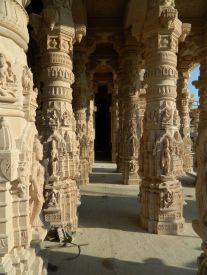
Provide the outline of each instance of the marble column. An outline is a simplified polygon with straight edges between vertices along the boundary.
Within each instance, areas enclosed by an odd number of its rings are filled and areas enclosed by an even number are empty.
[[[188,68],[186,71],[186,68],[181,68],[181,64],[178,68],[178,72],[177,93],[177,108],[179,113],[180,119],[180,133],[183,140],[184,146],[183,167],[184,172],[192,172],[193,168],[193,163],[191,146],[190,129],[190,113],[189,106],[190,94],[188,88],[189,73]]]
[[[44,169],[40,163],[42,156],[42,146],[38,138],[37,131],[35,124],[35,116],[37,105],[37,89],[34,89],[32,70],[28,67],[26,52],[28,49],[29,36],[27,26],[29,19],[25,9],[29,1],[2,0],[0,3],[0,187],[0,274],[32,274],[35,269],[37,275],[42,275],[44,268],[44,264],[42,259],[36,256],[39,250],[40,243],[44,239],[47,232],[44,228],[41,219],[41,212],[44,200],[43,195],[44,173]]]
[[[141,61],[140,50],[136,42],[132,37],[127,37],[126,43],[123,49],[122,54],[122,79],[123,77],[122,86],[122,103],[124,107],[122,131],[122,141],[120,141],[123,145],[121,154],[122,162],[122,172],[123,176],[124,184],[138,184],[138,163],[139,143],[139,139],[140,135],[138,127],[139,113],[139,90],[141,87],[140,76],[139,76]]]
[[[200,115],[197,145],[196,151],[197,157],[197,172],[196,191],[197,211],[198,215],[198,219],[193,221],[193,227],[195,231],[200,237],[202,240],[202,248],[203,252],[198,259],[198,264],[199,270],[197,274],[202,275],[207,274],[207,192],[206,188],[207,168],[207,113],[207,24],[205,22],[203,31],[202,46],[198,52],[200,63],[200,75],[198,81],[194,81],[195,87],[199,89],[200,101],[199,107]]]
[[[42,94],[41,99],[42,115],[39,130],[44,146],[44,158],[43,160],[46,172],[45,197],[45,204],[44,215],[45,221],[49,222],[53,229],[61,228],[70,234],[76,231],[78,225],[77,208],[80,203],[79,191],[75,182],[79,176],[79,142],[76,136],[76,123],[72,107],[72,90],[71,86],[74,82],[73,65],[73,44],[76,40],[80,41],[81,37],[84,33],[84,28],[75,28],[72,16],[72,1],[65,1],[63,6],[62,1],[57,1],[53,0],[49,1],[43,1],[44,7],[40,17],[33,14],[31,18],[31,24],[34,29],[34,37],[39,43],[41,59],[40,75],[42,83]]]
[[[116,163],[117,155],[117,139],[118,123],[118,86],[115,82],[113,89],[112,87],[112,98],[111,115],[111,135],[112,153],[112,162]]]
[[[116,144],[117,148],[117,155],[116,160],[117,168],[117,172],[122,173],[123,169],[123,128],[124,113],[123,88],[124,77],[123,74],[124,71],[121,66],[121,62],[120,61],[120,66],[118,72],[118,80],[117,78],[118,86],[118,113],[119,127],[118,127]],[[121,58],[120,59],[121,61]]]
[[[146,89],[145,89],[143,84],[141,85],[143,86],[139,91],[139,103],[138,122],[139,143],[139,148],[138,163],[139,165],[138,174],[141,180],[144,174],[144,147],[142,146],[143,142],[143,130],[144,116],[146,108]]]
[[[89,183],[90,159],[89,157],[90,153],[90,140],[88,136],[87,129],[87,111],[89,100],[89,89],[87,81],[86,70],[87,57],[87,53],[85,48],[81,46],[77,46],[74,52],[74,66],[75,82],[73,86],[73,109],[75,114],[76,124],[76,132],[80,145],[80,175],[77,180],[78,185],[87,184]]]
[[[95,142],[95,114],[96,110],[94,98],[94,92],[90,84],[89,86],[90,90],[90,94],[87,111],[87,134],[89,141],[89,162],[90,172],[92,172],[92,167],[95,161],[94,140]]]
[[[178,40],[182,33],[182,24],[178,17],[178,13],[175,8],[174,1],[149,1],[148,13],[144,28],[145,57],[146,65],[145,80],[147,84],[146,99],[146,108],[144,124],[143,142],[144,150],[144,177],[142,181],[140,189],[141,215],[140,215],[142,227],[152,233],[163,234],[177,234],[183,231],[184,224],[183,213],[183,192],[181,184],[176,178],[175,170],[182,169],[182,161],[183,143],[178,129],[179,121],[178,111],[176,107],[176,99],[177,93],[176,88],[177,72],[176,68],[177,62]]]

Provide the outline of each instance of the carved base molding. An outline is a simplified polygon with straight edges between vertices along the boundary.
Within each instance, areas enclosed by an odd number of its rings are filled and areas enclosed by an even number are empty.
[[[183,212],[183,191],[180,182],[176,181],[170,181],[158,183],[153,183],[153,181],[143,181],[140,190],[140,201],[142,206],[140,218],[142,227],[151,233],[162,234],[178,234],[183,232],[184,225]]]
[[[80,159],[80,175],[77,180],[77,184],[80,185],[85,185],[89,184],[89,163],[88,159]]]
[[[124,184],[129,185],[137,185],[139,182],[139,177],[137,171],[137,162],[139,161],[135,160],[128,160],[130,161],[125,161],[124,164],[125,164],[124,167],[123,176]]]
[[[46,207],[48,207],[44,209],[44,216],[45,222],[49,223],[52,229],[62,227],[66,232],[72,233],[76,231],[78,227],[77,207],[80,205],[80,198],[79,189],[78,189],[75,181],[69,180],[64,181],[66,182],[56,182],[57,189],[56,190],[48,183],[45,188],[48,193],[48,197],[46,194]],[[50,188],[52,192],[49,192]]]
[[[8,275],[25,274],[38,275],[47,274],[47,261],[43,261],[45,260],[41,257],[35,255],[39,252],[39,246],[34,246],[36,247],[24,249],[22,246],[22,248],[14,249],[10,252],[12,253],[7,254],[2,258],[1,259],[0,267],[1,273],[3,275]]]

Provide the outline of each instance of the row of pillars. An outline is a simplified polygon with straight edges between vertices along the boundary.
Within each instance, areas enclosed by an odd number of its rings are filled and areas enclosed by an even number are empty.
[[[33,114],[36,107],[32,76],[27,69],[25,60],[21,87],[26,87],[22,95],[16,100],[13,90],[17,80],[12,73],[10,60],[6,56],[8,43],[2,39],[1,74],[0,102],[3,107],[0,131],[4,143],[0,148],[0,157],[10,153],[8,160],[12,165],[1,164],[2,201],[0,206],[5,215],[4,226],[0,228],[1,238],[0,243],[1,261],[4,271],[8,266],[21,272],[29,268],[29,261],[23,263],[23,257],[18,259],[18,263],[14,261],[18,249],[26,250],[32,240],[41,240],[39,232],[42,225],[39,218],[42,206],[45,221],[55,228],[61,228],[69,232],[76,232],[78,224],[77,208],[80,203],[78,184],[88,184],[88,176],[94,159],[93,146],[94,137],[93,126],[93,95],[88,94],[90,76],[86,74],[86,67],[87,56],[84,48],[80,46],[75,54],[72,47],[76,41],[80,42],[85,32],[84,26],[74,26],[71,9],[72,1],[52,1],[46,1],[41,16],[31,15],[30,22],[33,27],[33,37],[39,46],[40,52],[40,76],[38,118],[36,122],[41,140],[30,136],[30,128],[36,133]],[[187,126],[188,102],[182,102],[181,106],[176,103],[177,93],[177,56],[179,39],[183,39],[185,27],[178,18],[178,14],[173,1],[154,1],[150,1],[144,29],[143,38],[145,49],[145,64],[142,63],[143,56],[137,42],[129,34],[126,38],[121,54],[118,76],[118,91],[119,125],[117,137],[118,154],[117,159],[118,170],[123,173],[125,183],[135,183],[139,180],[137,171],[140,163],[142,172],[141,176],[139,197],[141,205],[140,221],[143,228],[152,233],[163,234],[177,234],[183,231],[184,224],[183,211],[183,192],[182,187],[176,176],[183,173],[183,169],[189,170],[191,160],[182,163],[189,158],[185,146],[190,150]],[[201,76],[196,84],[200,91],[201,97],[198,155],[198,178],[196,188],[199,213],[199,219],[193,223],[194,229],[202,239],[204,252],[199,261],[200,274],[207,274],[206,257],[206,204],[207,200],[205,184],[206,176],[206,144],[207,140],[206,119],[206,90],[207,56],[205,46],[200,50]],[[3,0],[4,6],[25,15],[23,4]],[[139,108],[143,87],[142,72],[145,68],[144,83],[146,90],[146,112]],[[14,37],[13,46],[21,50],[25,58],[27,37],[23,44],[19,36],[16,42]],[[185,94],[185,74],[181,67],[178,88]],[[14,127],[19,140],[7,144],[6,138]],[[19,206],[19,212],[8,205],[9,201]],[[21,225],[22,221],[19,217],[24,205],[24,226]],[[23,184],[27,191],[23,200],[21,190]],[[43,147],[43,167],[40,163],[41,157],[41,143]],[[12,226],[18,227],[18,234],[12,232]],[[202,45],[206,45],[206,28]],[[9,184],[15,188],[11,196]],[[28,238],[31,226],[34,234]],[[29,125],[26,132],[22,130],[27,123]],[[180,122],[183,127],[181,134],[179,128]],[[20,172],[11,175],[16,168]],[[13,255],[8,259],[7,255],[12,251]],[[31,111],[28,118],[26,107]],[[73,63],[76,79],[74,83]],[[14,169],[8,173],[9,166]],[[72,83],[75,94],[72,95]],[[4,116],[8,121],[8,126],[4,120]],[[26,28],[27,20],[22,27]],[[6,109],[4,102],[9,103]],[[15,129],[14,122],[19,126]],[[30,81],[24,75],[30,76]],[[17,146],[11,150],[10,146]],[[27,175],[22,174],[25,169]],[[18,50],[14,51],[17,57]],[[15,114],[18,119],[14,120]]]

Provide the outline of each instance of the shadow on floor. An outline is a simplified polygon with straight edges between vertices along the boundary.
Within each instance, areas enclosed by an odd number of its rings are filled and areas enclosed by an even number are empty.
[[[81,200],[81,205],[79,209],[79,221],[80,227],[87,228],[98,228],[117,229],[125,231],[134,232],[147,232],[140,228],[139,221],[140,205],[137,200],[137,197],[133,196],[110,196],[106,195],[102,196],[82,195]],[[196,217],[196,202],[191,200],[185,200],[186,204],[184,207],[184,213],[185,223],[191,223]]]
[[[123,184],[123,181],[122,174],[116,173],[111,173],[107,172],[101,173],[102,172],[98,172],[90,174],[89,179],[90,183],[96,184],[100,183],[115,184]],[[98,167],[97,169],[99,169]]]
[[[193,268],[178,267],[172,266],[168,266],[159,259],[155,258],[148,258],[143,262],[139,263],[139,255],[137,255],[137,262],[125,261],[113,258],[101,258],[80,254],[77,258],[77,254],[75,254],[74,248],[68,247],[57,251],[44,249],[41,251],[41,255],[48,258],[49,266],[48,271],[48,275],[70,275],[68,274],[77,275],[118,275],[116,274],[123,275],[147,275],[151,274],[156,275],[196,275],[196,263],[189,264]]]
[[[81,201],[81,205],[79,209],[79,223],[80,227],[99,228],[117,229],[125,231],[136,232],[146,232],[139,228],[138,214],[140,210],[137,201],[137,197],[120,197],[112,196],[114,197],[108,196],[89,196],[83,195]]]
[[[190,187],[195,188],[195,186],[196,178],[192,176],[188,175],[184,175],[184,176],[177,177],[177,178],[181,183],[183,187]]]
[[[185,220],[186,223],[192,223],[192,220],[196,219],[197,215],[196,201],[192,200],[189,200],[185,199],[185,203],[183,209],[183,213]]]
[[[95,173],[104,173],[102,174],[107,173],[117,173],[118,175],[117,170],[118,169],[114,166],[113,168],[107,167],[97,167],[92,169],[92,172]]]

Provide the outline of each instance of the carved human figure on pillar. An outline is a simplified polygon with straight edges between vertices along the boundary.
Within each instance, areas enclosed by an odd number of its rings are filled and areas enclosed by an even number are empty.
[[[163,141],[163,147],[161,157],[161,164],[162,170],[164,175],[169,176],[171,173],[171,155],[170,146],[170,142],[168,138],[165,138]]]
[[[141,47],[139,47],[139,43],[132,37],[130,30],[125,33],[125,40],[121,55],[120,62],[120,66],[118,75],[119,95],[119,133],[117,136],[117,144],[118,148],[117,165],[118,171],[123,173],[124,184],[139,184],[138,169],[138,156],[140,133],[142,131],[138,131],[139,119],[138,115],[139,107],[139,91],[141,88],[140,72],[141,68]],[[131,169],[132,163],[135,164],[136,161],[136,165],[133,165],[136,169]]]
[[[184,143],[183,165],[184,172],[192,172],[193,165],[192,152],[191,144],[190,131],[190,112],[189,108],[190,94],[188,88],[189,73],[189,69],[187,65],[186,67],[186,63],[181,54],[179,61],[178,71],[179,71],[178,77],[177,88],[178,93],[177,100],[177,107],[179,112],[180,122],[180,133]]]
[[[32,170],[31,180],[30,191],[30,202],[31,220],[31,224],[34,228],[43,226],[42,225],[42,221],[40,219],[40,215],[44,201],[43,193],[44,179],[44,169],[42,165],[40,164],[40,160],[42,160],[43,156],[43,149],[38,138],[35,138],[33,150],[34,157],[33,161]]]
[[[80,175],[77,181],[79,185],[85,184],[89,183],[90,158],[89,138],[87,135],[87,130],[86,126],[87,120],[87,110],[90,101],[89,100],[90,93],[89,88],[87,75],[86,70],[86,64],[88,60],[86,48],[83,46],[76,46],[74,53],[74,64],[75,82],[73,86],[74,90],[73,95],[74,95],[73,102],[73,107],[75,115],[76,121],[76,134],[79,142],[80,148],[80,163],[79,167],[80,171]]]
[[[52,140],[51,149],[51,158],[52,172],[52,176],[53,178],[57,176],[58,170],[58,154],[57,143],[55,139]]]
[[[60,227],[65,230],[76,231],[77,227],[78,187],[77,189],[76,180],[78,176],[79,154],[78,144],[76,138],[76,125],[72,107],[73,91],[71,86],[74,82],[73,65],[73,45],[76,41],[80,41],[81,37],[86,34],[85,26],[80,24],[76,25],[73,20],[72,7],[72,1],[61,0],[61,1],[52,0],[52,1],[45,0],[43,3],[43,9],[40,15],[31,15],[30,22],[33,27],[33,36],[39,45],[41,62],[40,71],[40,77],[42,84],[41,106],[42,106],[43,117],[39,121],[39,132],[44,143],[44,159],[49,160],[49,178],[45,187],[45,194],[47,194],[47,200],[44,211],[44,219],[56,228]],[[52,203],[53,207],[48,203],[55,200],[54,193],[59,198],[56,203]],[[59,215],[54,215],[55,211]]]
[[[147,19],[145,23],[144,39],[145,45],[145,62],[146,68],[145,77],[145,81],[147,85],[146,94],[146,114],[144,122],[143,142],[144,142],[143,158],[144,160],[143,179],[140,190],[141,204],[141,220],[142,226],[150,232],[161,234],[177,234],[183,231],[184,221],[182,216],[183,208],[183,193],[181,183],[177,181],[176,176],[183,171],[183,164],[181,155],[183,143],[179,133],[179,116],[176,106],[177,86],[176,88],[177,76],[177,63],[178,41],[182,34],[183,30],[182,24],[178,17],[178,13],[175,7],[174,1],[167,1],[150,1]],[[162,212],[156,201],[160,201],[164,208],[168,207],[168,214]]]

